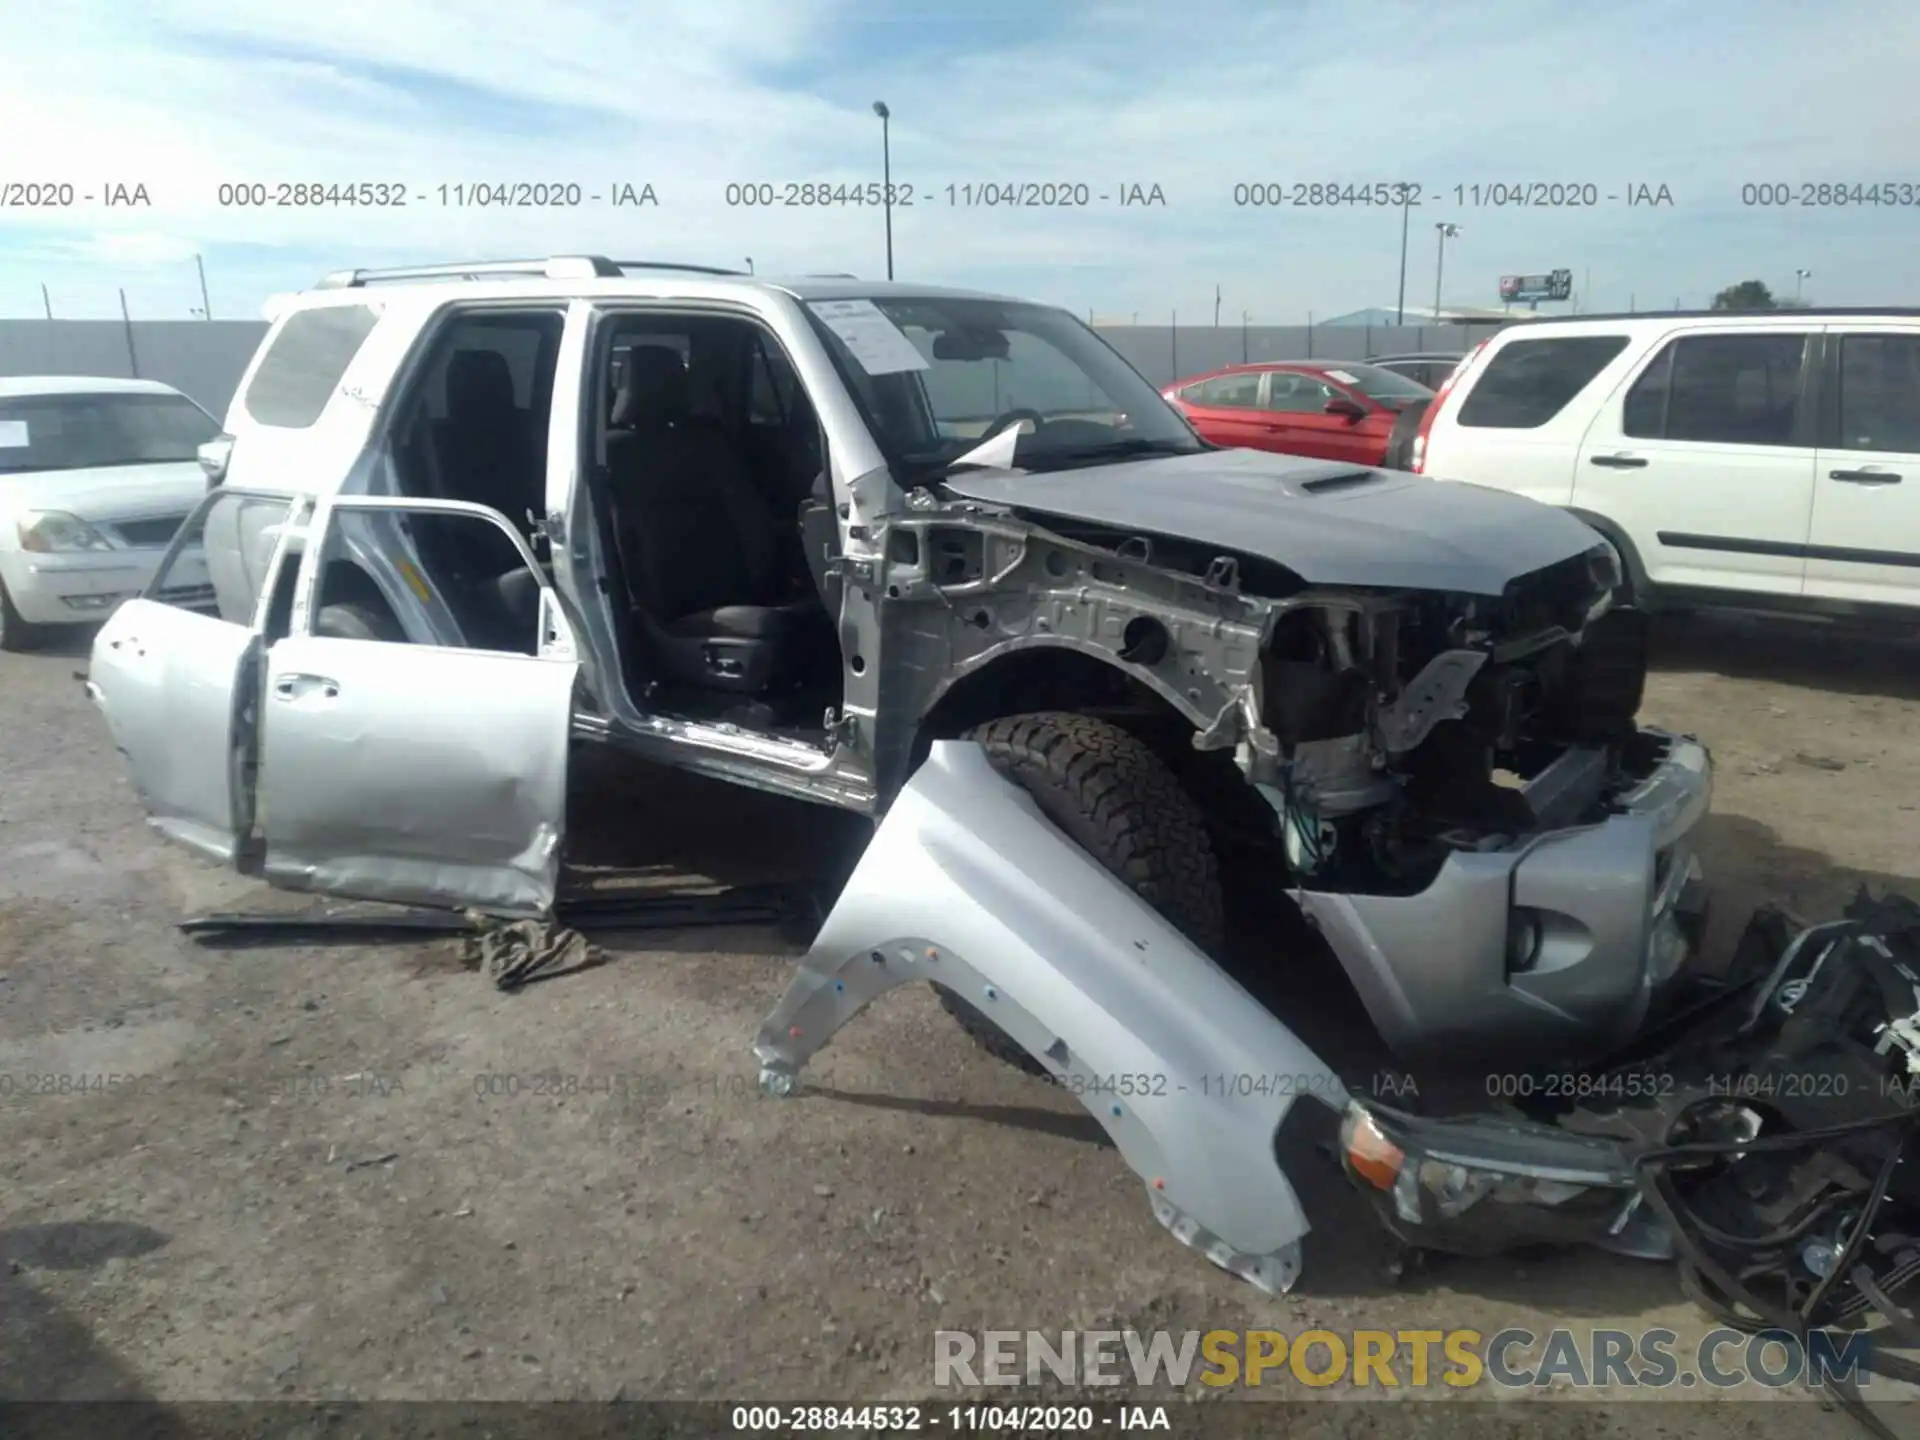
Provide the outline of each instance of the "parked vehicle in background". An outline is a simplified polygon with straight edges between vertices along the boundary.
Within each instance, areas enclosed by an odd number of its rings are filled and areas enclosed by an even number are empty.
[[[1908,627],[1920,602],[1920,309],[1642,314],[1539,321],[1493,336],[1464,362],[1423,418],[1412,467],[1440,479],[1470,480],[1566,507],[1606,535],[1622,554],[1635,600],[1642,608],[1716,606],[1889,619]]]
[[[99,621],[119,603],[145,590],[181,524],[208,487],[195,452],[219,432],[219,424],[190,398],[159,382],[99,377],[0,378],[0,649],[21,650],[41,642],[56,627]],[[205,585],[204,566],[191,554],[175,564],[171,572],[179,586]]]
[[[1229,367],[1176,382],[1162,393],[1184,413],[1204,439],[1223,446],[1264,450],[1377,466],[1384,464],[1395,425],[1404,411],[1432,399],[1432,390],[1394,373],[1357,362],[1263,362]]]
[[[1465,357],[1464,352],[1422,352],[1369,358],[1365,364],[1403,376],[1436,391]]]

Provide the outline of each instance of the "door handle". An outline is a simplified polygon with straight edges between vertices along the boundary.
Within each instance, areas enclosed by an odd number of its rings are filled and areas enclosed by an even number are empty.
[[[1899,473],[1876,470],[1859,469],[1829,471],[1829,478],[1846,483],[1869,485],[1897,484],[1902,482],[1902,477]]]
[[[1622,454],[1591,455],[1589,463],[1599,467],[1624,469],[1645,468],[1650,462],[1645,458]]]
[[[276,697],[285,700],[295,699],[302,691],[310,692],[317,688],[325,699],[337,698],[339,691],[338,681],[324,677],[301,674],[293,674],[280,677],[275,683],[274,690]]]

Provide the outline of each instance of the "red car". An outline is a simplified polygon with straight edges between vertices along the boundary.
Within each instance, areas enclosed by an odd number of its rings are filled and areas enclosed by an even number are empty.
[[[1423,409],[1436,392],[1404,376],[1363,363],[1327,362],[1271,362],[1234,366],[1179,381],[1162,393],[1184,413],[1204,439],[1223,446],[1258,449],[1377,466],[1384,464],[1397,421],[1409,410]]]

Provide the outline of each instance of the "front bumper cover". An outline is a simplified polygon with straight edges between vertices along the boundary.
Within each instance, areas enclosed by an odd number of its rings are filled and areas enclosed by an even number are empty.
[[[1415,896],[1392,896],[1296,891],[1303,913],[1330,944],[1388,1045],[1403,1059],[1445,1058],[1495,1047],[1506,1069],[1548,1058],[1569,1062],[1600,1057],[1634,1038],[1697,950],[1705,914],[1706,890],[1690,836],[1711,805],[1712,767],[1708,750],[1693,738],[1649,729],[1641,739],[1658,757],[1649,774],[1614,799],[1615,813],[1601,823],[1539,832],[1501,850],[1453,853],[1432,883]],[[1509,923],[1520,908],[1540,927],[1537,957],[1526,970],[1509,971]]]

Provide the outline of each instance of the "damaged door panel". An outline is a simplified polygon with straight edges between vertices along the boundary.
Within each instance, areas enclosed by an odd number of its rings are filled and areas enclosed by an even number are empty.
[[[807,1061],[876,996],[900,984],[930,980],[977,1005],[1083,1102],[1146,1184],[1155,1217],[1178,1238],[1269,1293],[1286,1290],[1297,1276],[1307,1219],[1274,1153],[1277,1131],[1293,1106],[1306,1100],[1340,1110],[1347,1095],[1338,1077],[1242,988],[1119,880],[1048,821],[1024,790],[998,773],[977,744],[942,741],[896,799],[756,1044],[765,1089],[788,1095]]]
[[[254,717],[253,682],[274,577],[283,560],[296,502],[292,496],[223,488],[208,495],[182,525],[144,596],[126,602],[111,615],[94,640],[88,671],[88,691],[103,712],[153,827],[219,864],[232,863],[242,848],[252,819],[248,779]],[[202,537],[217,529],[225,542],[202,549]]]
[[[338,497],[320,512],[305,552],[292,633],[266,650],[261,757],[260,825],[266,879],[283,887],[364,899],[474,908],[502,914],[544,914],[554,903],[560,870],[570,726],[578,667],[562,611],[521,535],[489,508],[461,502]],[[384,618],[393,639],[327,634],[329,561],[343,553],[372,561],[375,576],[399,576],[417,601]],[[346,634],[369,634],[375,601],[353,601]]]

